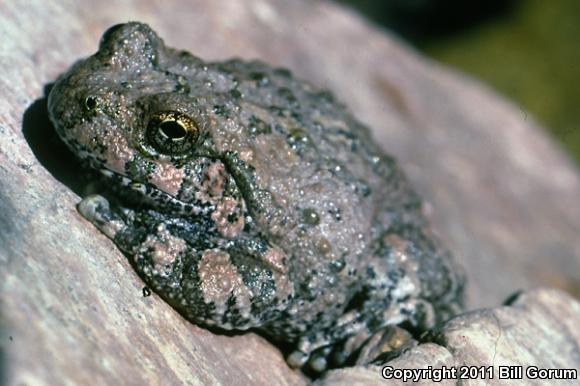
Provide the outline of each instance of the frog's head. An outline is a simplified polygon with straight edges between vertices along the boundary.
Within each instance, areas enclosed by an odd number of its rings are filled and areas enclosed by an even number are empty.
[[[153,196],[160,195],[187,202],[189,198],[179,197],[186,170],[202,169],[201,165],[215,160],[210,131],[211,120],[207,112],[212,110],[203,94],[195,95],[197,73],[204,71],[200,60],[187,53],[166,48],[163,42],[148,25],[133,22],[115,26],[106,31],[95,54],[78,62],[56,82],[49,96],[49,113],[59,135],[78,157],[88,161],[92,167],[113,176],[138,190],[156,191]]]

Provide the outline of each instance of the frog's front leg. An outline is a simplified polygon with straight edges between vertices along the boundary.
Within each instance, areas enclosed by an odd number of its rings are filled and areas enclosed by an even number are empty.
[[[79,205],[79,212],[116,243],[118,247],[131,257],[134,266],[146,283],[150,287],[187,318],[197,323],[217,326],[221,328],[242,330],[261,326],[279,315],[293,295],[294,289],[288,278],[285,257],[282,251],[269,243],[258,235],[244,235],[228,240],[220,236],[213,219],[209,215],[189,218],[167,216],[151,210],[136,211],[112,206],[102,196],[88,196]]]
[[[180,252],[187,247],[185,241],[173,236],[166,228],[168,222],[166,218],[152,211],[144,211],[138,212],[128,208],[111,205],[105,197],[96,194],[85,197],[78,205],[78,210],[82,215],[115,243],[120,250],[132,257],[135,264],[147,255],[156,266],[165,265],[174,261]]]

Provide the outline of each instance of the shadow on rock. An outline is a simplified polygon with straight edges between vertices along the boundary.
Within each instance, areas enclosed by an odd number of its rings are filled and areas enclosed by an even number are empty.
[[[49,118],[47,106],[47,99],[53,84],[48,84],[45,88],[43,97],[34,101],[24,113],[22,132],[32,151],[37,159],[52,175],[56,179],[73,190],[77,194],[82,195],[83,189],[86,183],[81,167],[77,159],[60,139],[57,134]]]

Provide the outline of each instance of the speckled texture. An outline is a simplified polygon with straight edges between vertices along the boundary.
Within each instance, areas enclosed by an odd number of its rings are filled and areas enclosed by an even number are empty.
[[[196,324],[241,330],[257,328],[276,339],[296,344],[288,362],[299,367],[308,361],[315,370],[343,364],[367,337],[387,326],[407,322],[422,331],[457,311],[462,304],[463,276],[448,254],[431,235],[421,212],[421,203],[392,158],[383,154],[368,133],[333,96],[296,79],[286,69],[274,69],[263,63],[235,60],[209,64],[187,52],[170,49],[146,24],[130,23],[108,29],[96,54],[75,64],[55,85],[49,97],[49,112],[60,136],[88,166],[101,172],[110,190],[84,199],[78,209],[130,256],[146,283]]]
[[[564,292],[543,288],[513,296],[506,306],[477,310],[459,315],[441,326],[431,338],[434,342],[424,343],[408,350],[395,359],[386,363],[388,367],[402,370],[456,368],[458,380],[448,376],[439,382],[435,382],[437,375],[427,375],[416,381],[394,378],[381,379],[382,366],[367,366],[329,371],[324,378],[316,382],[315,386],[356,385],[376,384],[380,378],[380,384],[391,385],[468,385],[577,385],[580,366],[580,332],[577,327],[580,320],[580,303]],[[500,368],[509,366],[522,368],[521,379],[513,371],[509,377],[501,377]],[[552,379],[538,378],[534,372],[526,373],[534,368],[552,372]],[[461,374],[461,367],[484,368],[484,371]]]

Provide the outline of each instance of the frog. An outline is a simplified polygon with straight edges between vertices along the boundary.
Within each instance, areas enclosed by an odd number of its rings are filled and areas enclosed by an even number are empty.
[[[291,367],[323,371],[352,364],[358,354],[378,335],[391,336],[393,329],[402,329],[416,336],[457,313],[464,307],[464,271],[431,230],[423,204],[395,159],[383,151],[366,127],[332,93],[294,76],[288,69],[271,66],[258,60],[205,61],[184,50],[168,47],[151,27],[137,21],[112,26],[103,34],[96,53],[75,63],[55,81],[48,97],[49,116],[59,137],[76,156],[82,169],[101,183],[102,191],[83,198],[77,210],[124,253],[146,285],[191,322],[218,331],[257,331],[289,348],[286,360]]]

